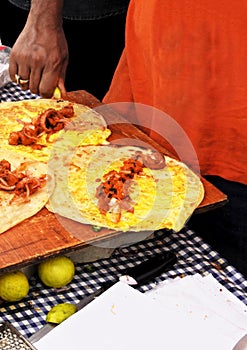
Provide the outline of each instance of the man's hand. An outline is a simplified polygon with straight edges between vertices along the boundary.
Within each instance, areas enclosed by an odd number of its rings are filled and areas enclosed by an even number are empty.
[[[31,93],[38,94],[45,98],[49,98],[53,96],[53,92],[58,85],[63,94],[66,92],[64,84],[66,70],[68,62],[68,48],[66,39],[63,31],[61,13],[48,11],[44,3],[47,1],[42,1],[43,5],[42,13],[38,14],[37,11],[31,9],[26,25],[18,38],[11,51],[9,65],[9,71],[11,79],[19,83],[23,90],[30,89]],[[50,0],[49,5],[55,2]],[[33,1],[33,6],[38,1]]]

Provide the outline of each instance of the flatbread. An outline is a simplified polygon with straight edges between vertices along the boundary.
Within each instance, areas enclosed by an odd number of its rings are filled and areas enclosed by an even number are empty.
[[[30,177],[34,177],[38,179],[42,179],[42,185],[34,193],[27,197],[17,196],[10,190],[6,191],[1,188],[1,183],[3,186],[3,179],[0,175],[0,233],[4,232],[28,218],[34,215],[44,207],[49,197],[46,184],[47,164],[30,159],[14,152],[4,150],[0,150],[0,161],[5,160],[9,162],[11,166],[11,171],[14,171],[18,169],[18,173],[26,174]],[[52,182],[50,179],[49,185],[52,190]]]
[[[47,165],[54,143],[58,141],[60,137],[67,142],[62,143],[60,148],[56,147],[56,152],[60,154],[72,147],[80,145],[89,145],[108,144],[107,138],[112,132],[108,129],[104,118],[98,113],[86,106],[67,101],[52,99],[36,99],[34,100],[26,100],[15,102],[4,102],[0,104],[0,161],[5,158],[11,165],[11,169],[18,169],[20,165],[24,172],[28,172],[35,177],[47,176]],[[32,216],[44,207],[49,197],[46,185],[30,196],[28,201],[25,201],[21,198],[17,199],[12,191],[0,189],[0,216],[1,222],[0,229],[0,233],[4,232],[15,225]],[[48,111],[55,116],[63,110],[68,112],[69,119],[65,113],[60,114],[66,116],[66,122],[63,127],[55,132],[50,133],[48,138],[46,132],[41,132],[32,144],[26,145],[22,144],[12,145],[9,141],[11,135],[16,134],[23,130],[24,126],[33,127],[35,120]],[[49,190],[52,190],[53,181],[49,181]]]
[[[135,146],[97,146],[77,147],[72,154],[68,153],[62,157],[56,157],[48,163],[48,170],[55,178],[55,188],[46,206],[50,211],[79,222],[108,228],[119,231],[144,231],[156,230],[164,228],[175,231],[181,230],[190,216],[203,199],[204,189],[199,177],[184,164],[165,155],[166,166],[162,169],[153,170],[147,167],[143,167],[143,173],[135,175],[130,185],[129,192],[133,212],[121,209],[121,219],[117,222],[113,222],[112,212],[102,213],[99,207],[99,202],[96,195],[98,186],[103,180],[105,175],[112,170],[119,171],[123,165],[124,161],[133,158],[138,151],[145,155],[151,151]]]
[[[95,145],[108,143],[107,139],[111,133],[103,117],[93,110],[86,106],[67,101],[51,99],[35,99],[33,100],[26,100],[15,102],[4,102],[0,104],[0,149],[10,150],[29,158],[45,162],[48,162],[50,154],[53,144],[60,136],[66,132],[67,145],[64,144],[64,148],[71,143],[75,139],[81,145]],[[64,129],[54,133],[47,140],[47,134],[45,133],[38,138],[35,144],[26,146],[21,144],[17,145],[9,145],[9,137],[12,132],[17,132],[21,130],[25,123],[30,124],[37,116],[51,108],[55,110],[60,110],[69,105],[73,106],[74,116],[70,118],[69,122]],[[36,149],[35,146],[40,146],[40,149]]]

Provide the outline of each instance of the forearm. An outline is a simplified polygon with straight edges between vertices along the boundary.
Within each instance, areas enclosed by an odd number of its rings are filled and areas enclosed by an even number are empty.
[[[64,0],[32,0],[31,4],[30,13],[29,11],[28,21],[34,22],[43,26],[54,28],[61,26],[62,26],[62,16],[63,4]]]

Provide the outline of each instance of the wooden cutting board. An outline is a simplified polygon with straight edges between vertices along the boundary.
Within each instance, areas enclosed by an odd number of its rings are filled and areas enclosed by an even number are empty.
[[[86,225],[80,224],[71,220],[62,218],[51,213],[44,207],[38,214],[26,220],[4,233],[0,235],[0,273],[18,269],[29,265],[38,263],[42,260],[48,257],[72,252],[87,247],[91,244],[95,244],[120,235],[125,235],[111,230],[105,229],[95,232],[90,225]],[[151,139],[141,130],[135,126],[128,123],[125,124],[121,116],[109,110],[110,126],[112,133],[110,140],[121,138],[127,138],[131,136],[131,139],[141,140],[150,144],[161,152],[165,154],[173,156],[169,150],[161,146]],[[205,195],[204,199],[196,211],[198,213],[212,209],[222,205],[227,202],[227,197],[220,191],[204,179],[202,178],[205,190]],[[86,105],[92,108],[102,105],[95,97],[83,90],[68,93],[67,98],[68,100]],[[108,117],[107,112],[104,116],[107,122]]]

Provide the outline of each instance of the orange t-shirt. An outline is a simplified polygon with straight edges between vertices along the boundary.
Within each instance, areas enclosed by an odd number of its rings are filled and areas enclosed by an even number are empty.
[[[199,161],[202,175],[218,175],[230,180],[241,182],[247,184],[247,0],[234,1],[230,0],[149,0],[145,1],[137,0],[131,0],[128,11],[126,23],[126,44],[109,90],[104,99],[105,103],[132,101],[138,103],[152,106],[166,113],[178,122],[190,139],[197,154]],[[157,129],[162,128],[162,121],[158,120],[159,125]]]

